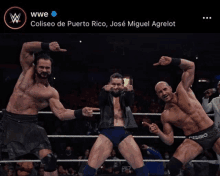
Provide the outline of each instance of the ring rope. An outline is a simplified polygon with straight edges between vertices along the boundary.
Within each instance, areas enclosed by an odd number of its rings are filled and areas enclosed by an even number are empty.
[[[97,135],[48,135],[48,137],[53,138],[89,138],[94,138],[99,136]],[[0,163],[9,163],[26,162],[41,162],[41,160],[2,160]],[[83,159],[79,159],[63,160],[59,160],[58,158],[57,162],[87,162],[88,160]],[[218,162],[218,160],[193,160],[190,162],[206,162],[214,164],[217,164]],[[161,115],[161,113],[131,113],[134,115]],[[132,136],[135,138],[159,138],[159,136]],[[169,162],[169,160],[142,160],[145,162]],[[53,114],[53,112],[49,111],[40,111],[37,113],[42,114]],[[123,161],[127,161],[125,160],[111,160],[107,159],[106,162],[112,162]],[[173,138],[182,139],[187,138],[184,136],[173,136],[175,137]],[[93,112],[93,114],[100,114],[100,112]],[[208,114],[206,115],[213,116],[214,116],[214,114]],[[0,111],[1,114],[3,112],[1,111]]]
[[[131,113],[134,115],[149,115],[158,116],[162,114],[160,113]],[[42,114],[53,114],[53,112],[49,111],[40,111],[37,113]],[[98,115],[101,113],[99,112],[93,112],[94,115]],[[214,114],[206,114],[209,116],[214,116]],[[1,114],[3,112],[1,111],[0,111]]]
[[[98,135],[46,135],[50,138],[94,138],[98,137]],[[159,138],[159,136],[132,136],[135,138]],[[183,136],[174,136],[174,138],[180,139],[184,139],[187,137]]]
[[[10,163],[25,162],[41,162],[41,160],[3,160],[1,161],[0,162],[1,163]],[[86,162],[89,160],[87,159],[68,159],[66,160],[58,159],[57,162]],[[212,163],[216,163],[219,161],[217,160],[192,160],[189,162],[198,162],[202,163],[205,162]],[[145,159],[142,161],[147,162],[169,162],[169,160],[165,160],[159,159],[155,160]],[[124,159],[119,159],[115,160],[111,159],[106,159],[105,162],[116,162],[123,161],[128,162]]]

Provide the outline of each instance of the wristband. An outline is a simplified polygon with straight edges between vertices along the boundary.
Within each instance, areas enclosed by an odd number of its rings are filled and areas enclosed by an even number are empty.
[[[172,60],[170,64],[171,65],[175,66],[179,66],[181,62],[181,59],[179,58],[172,58]]]
[[[77,119],[83,116],[82,113],[82,109],[77,109],[79,110],[75,110],[74,113],[75,119]]]
[[[50,50],[49,45],[49,43],[46,43],[42,42],[41,45],[41,49],[45,51],[46,51]]]

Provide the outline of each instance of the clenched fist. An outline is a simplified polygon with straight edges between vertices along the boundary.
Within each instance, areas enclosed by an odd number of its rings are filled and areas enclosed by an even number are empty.
[[[132,91],[133,90],[133,86],[132,85],[128,85],[124,87],[124,91]]]
[[[49,48],[51,51],[55,51],[56,52],[57,51],[64,52],[68,51],[65,49],[61,49],[58,43],[56,42],[52,42],[49,44]]]
[[[167,56],[162,56],[159,61],[159,62],[152,65],[156,66],[160,65],[165,66],[170,64],[172,60],[172,58]]]
[[[99,108],[85,107],[82,109],[82,113],[84,117],[85,116],[92,117],[93,116],[93,112],[94,110],[98,111],[101,109]]]
[[[106,90],[104,91],[112,91],[113,90],[113,86],[109,84],[107,86],[106,84],[103,88]]]

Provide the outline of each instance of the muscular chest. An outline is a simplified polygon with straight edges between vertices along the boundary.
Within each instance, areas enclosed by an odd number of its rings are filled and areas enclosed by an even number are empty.
[[[44,86],[38,86],[34,85],[31,89],[27,90],[27,94],[34,98],[35,99],[39,101],[41,101],[48,100],[51,96],[51,92],[49,88]]]
[[[26,97],[27,101],[29,99],[30,104],[31,102],[35,104],[35,106],[36,106],[40,109],[42,109],[48,106],[49,104],[49,102],[48,101],[51,96],[51,92],[50,92],[49,88],[42,86],[33,85],[24,92],[25,95],[22,97]]]
[[[174,108],[170,108],[169,111],[168,117],[168,121],[175,126],[181,128],[183,127],[186,121],[189,116],[183,111],[178,107],[172,107]]]

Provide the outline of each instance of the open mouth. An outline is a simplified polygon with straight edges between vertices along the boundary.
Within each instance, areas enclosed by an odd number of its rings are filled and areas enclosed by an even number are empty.
[[[48,76],[48,73],[42,73],[41,75],[45,77]]]
[[[169,96],[167,95],[165,95],[164,94],[163,99],[165,99]]]

